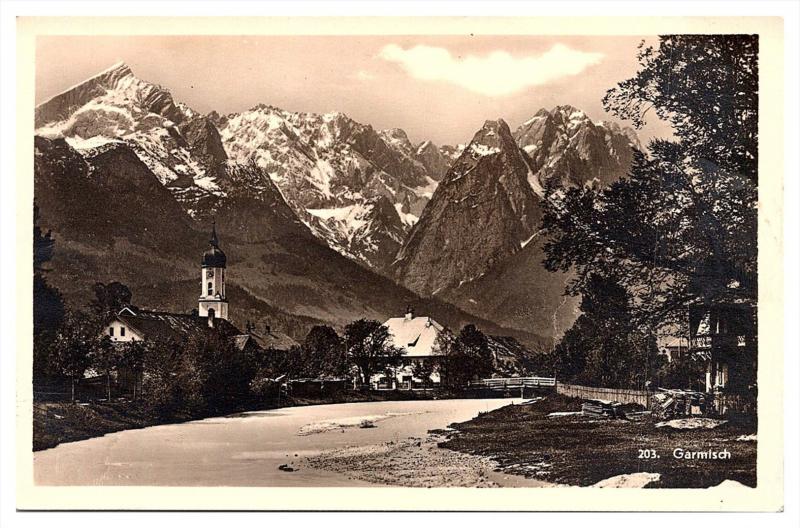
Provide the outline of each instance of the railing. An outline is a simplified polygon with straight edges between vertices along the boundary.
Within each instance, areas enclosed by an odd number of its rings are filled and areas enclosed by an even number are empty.
[[[556,387],[556,379],[544,377],[520,377],[518,378],[492,378],[473,381],[469,382],[469,388],[496,390],[500,391],[527,388]]]

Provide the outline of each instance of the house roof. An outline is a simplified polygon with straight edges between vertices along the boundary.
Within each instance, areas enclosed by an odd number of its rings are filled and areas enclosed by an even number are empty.
[[[134,312],[126,307],[115,317],[148,339],[173,339],[177,340],[189,335],[209,331],[208,318],[190,314],[177,314],[173,313],[139,310]],[[217,318],[214,323],[216,328],[225,336],[229,337],[242,334],[233,324],[226,320]]]
[[[294,346],[299,345],[296,341],[287,335],[270,328],[269,332],[263,332],[251,331],[250,335],[261,348],[265,350],[271,349],[278,350],[287,350]]]
[[[409,318],[401,317],[388,319],[384,324],[392,335],[393,345],[405,349],[405,357],[425,357],[438,355],[434,347],[437,337],[443,330],[443,326],[428,317],[422,316]]]

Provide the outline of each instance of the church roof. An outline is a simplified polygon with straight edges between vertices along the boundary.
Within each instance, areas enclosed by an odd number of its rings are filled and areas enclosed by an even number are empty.
[[[384,324],[392,335],[393,344],[405,350],[405,357],[426,357],[438,355],[435,349],[436,338],[444,330],[441,325],[429,317],[421,316],[408,318],[404,317],[390,318]]]

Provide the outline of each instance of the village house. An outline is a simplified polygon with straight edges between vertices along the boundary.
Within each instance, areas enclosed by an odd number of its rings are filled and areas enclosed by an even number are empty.
[[[689,338],[687,335],[665,334],[657,337],[657,347],[660,354],[670,363],[682,359],[688,354],[689,348]]]
[[[371,381],[373,385],[388,388],[410,388],[415,383],[430,383],[437,384],[441,382],[440,375],[436,368],[437,359],[441,357],[441,353],[437,345],[437,338],[445,330],[443,326],[428,316],[415,316],[413,308],[409,307],[403,317],[390,318],[383,323],[391,335],[393,345],[403,350],[402,362],[394,371],[394,379],[389,379],[386,372],[374,375]],[[420,364],[431,363],[432,371],[427,381],[414,376],[414,363]]]

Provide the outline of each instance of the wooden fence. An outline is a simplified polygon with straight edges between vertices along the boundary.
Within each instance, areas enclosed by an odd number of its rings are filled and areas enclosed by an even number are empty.
[[[556,388],[556,392],[566,396],[584,399],[597,399],[615,401],[622,403],[630,403],[642,405],[646,408],[650,409],[650,398],[655,393],[648,391],[625,389],[603,388],[557,383]]]
[[[500,391],[521,389],[526,388],[547,388],[556,386],[556,378],[534,377],[519,377],[517,378],[489,378],[469,382],[469,388],[478,389],[487,389]]]

